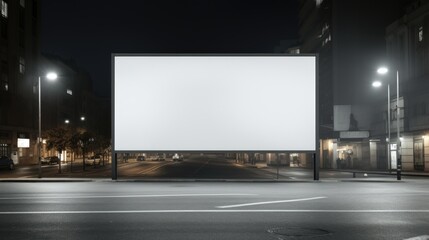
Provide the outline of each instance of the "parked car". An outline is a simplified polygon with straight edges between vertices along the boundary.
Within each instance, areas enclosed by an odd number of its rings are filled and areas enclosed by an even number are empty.
[[[9,168],[7,169],[13,170],[14,168],[14,164],[12,159],[6,156],[1,156],[0,159],[0,167],[5,168]]]
[[[175,153],[172,158],[174,162],[175,161],[183,161],[184,157],[183,154],[181,154]]]
[[[157,161],[165,161],[165,159],[164,154],[158,154],[155,159]]]
[[[146,161],[145,156],[139,156],[135,159],[138,161],[145,161],[145,159]]]
[[[51,157],[41,158],[41,163],[44,164],[59,164],[60,160],[57,156],[49,156]]]
[[[99,165],[101,160],[101,156],[97,154],[95,155],[85,159],[85,164],[88,165]]]

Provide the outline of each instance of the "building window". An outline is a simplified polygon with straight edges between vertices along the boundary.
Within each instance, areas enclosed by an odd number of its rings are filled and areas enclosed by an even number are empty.
[[[423,26],[419,26],[418,31],[418,41],[421,42],[423,41]]]
[[[19,11],[19,25],[21,29],[24,29],[25,25],[25,9],[21,8]]]
[[[25,7],[25,0],[20,0],[20,3],[21,7]]]
[[[330,43],[331,39],[331,35],[329,34],[322,42],[322,46],[324,46],[328,44],[329,41]]]
[[[26,73],[25,72],[25,59],[22,57],[20,57],[19,62],[19,72],[22,74]]]
[[[329,26],[326,22],[322,28],[322,32],[321,35],[324,35],[326,31],[327,32],[329,30]]]
[[[2,73],[1,76],[1,91],[9,91],[9,86],[8,77],[6,73]]]
[[[24,31],[21,30],[19,36],[19,46],[23,48],[25,47],[25,36]]]
[[[1,21],[1,37],[5,39],[7,39],[8,35],[8,25],[7,21]]]
[[[67,89],[67,94],[72,95],[73,95],[73,93],[71,89]]]
[[[293,54],[300,54],[300,50],[301,49],[298,48],[290,50],[290,53]]]
[[[8,69],[8,63],[5,61],[1,61],[0,72],[1,70],[0,81],[0,85],[1,83],[0,90],[1,91],[9,91],[10,87],[9,86]]]
[[[1,0],[1,12],[3,17],[6,18],[8,17],[8,4],[6,0]]]

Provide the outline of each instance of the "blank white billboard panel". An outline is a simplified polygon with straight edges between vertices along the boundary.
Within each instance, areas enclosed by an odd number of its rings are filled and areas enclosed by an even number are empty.
[[[114,56],[114,151],[121,151],[316,151],[316,56]]]

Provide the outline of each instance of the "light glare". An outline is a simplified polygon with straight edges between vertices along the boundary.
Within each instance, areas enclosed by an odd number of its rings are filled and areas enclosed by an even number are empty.
[[[56,80],[57,78],[57,74],[54,72],[49,72],[46,76],[47,79],[50,80]]]
[[[373,87],[377,87],[377,88],[382,86],[382,83],[379,81],[374,81],[372,84]]]
[[[384,67],[381,67],[377,69],[377,73],[380,74],[386,74],[388,72],[388,68]]]

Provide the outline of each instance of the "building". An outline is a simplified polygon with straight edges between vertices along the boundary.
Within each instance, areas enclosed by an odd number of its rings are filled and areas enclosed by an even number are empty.
[[[401,142],[402,168],[406,171],[429,171],[429,70],[427,66],[429,66],[429,0],[418,0],[409,5],[406,9],[406,13],[388,26],[387,25],[386,32],[387,56],[389,60],[389,67],[392,73],[390,78],[394,78],[397,70],[399,74],[400,88],[400,99],[403,99],[403,109],[401,109],[400,129],[401,133]],[[397,141],[395,111],[392,115],[393,122],[391,130],[392,134],[392,143]],[[396,159],[392,158],[393,165],[396,164]],[[395,101],[396,95],[394,93],[392,102]]]
[[[85,128],[108,137],[110,136],[110,120],[100,125],[100,118],[111,119],[105,101],[94,95],[89,75],[78,68],[72,63],[53,56],[41,56],[39,48],[40,30],[40,0],[0,0],[1,5],[0,28],[0,143],[0,155],[10,156],[16,164],[38,164],[37,144],[38,132],[38,115],[39,111],[38,98],[38,77],[41,79],[42,132],[60,126],[64,126],[67,120],[69,126]],[[59,77],[55,83],[49,83],[44,76],[48,70],[57,72]],[[45,155],[52,154],[44,151]]]
[[[40,58],[40,65],[43,66],[42,71],[47,72],[52,71],[58,73],[58,78],[55,82],[43,81],[41,86],[42,98],[42,138],[45,138],[43,133],[50,129],[61,127],[65,127],[77,130],[88,131],[98,136],[102,136],[110,139],[110,102],[95,95],[92,86],[92,82],[89,74],[80,68],[71,60],[65,60],[59,57],[45,54]],[[48,150],[44,144],[43,147],[42,156],[56,155],[55,150]],[[61,154],[62,160],[67,161],[72,157],[70,152],[65,151]]]
[[[300,24],[299,28],[301,53],[317,53],[319,57],[319,98],[321,150],[320,148],[321,167],[330,168],[340,168],[387,169],[386,159],[380,160],[386,152],[383,148],[386,144],[381,141],[373,141],[371,134],[373,132],[372,119],[367,117],[373,115],[373,102],[381,102],[386,96],[371,89],[371,83],[376,75],[377,67],[385,63],[386,55],[385,30],[388,25],[404,13],[404,8],[411,0],[393,1],[384,0],[368,2],[356,0],[345,1],[335,0],[300,0]],[[341,129],[335,123],[347,122]],[[374,151],[370,146],[381,145]]]
[[[37,62],[39,54],[40,5],[38,0],[0,0],[1,4],[0,29],[0,137],[0,155],[4,155],[11,156],[15,163],[31,162],[37,159],[35,146],[37,135],[37,90],[36,86],[38,73],[37,68]],[[18,146],[18,139],[24,139],[24,146]]]

